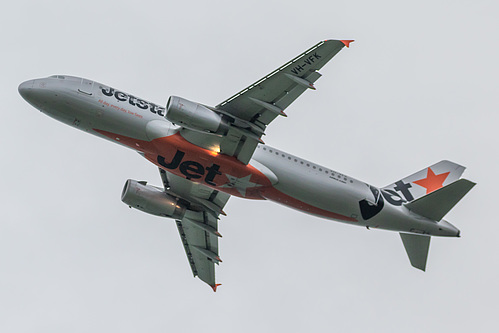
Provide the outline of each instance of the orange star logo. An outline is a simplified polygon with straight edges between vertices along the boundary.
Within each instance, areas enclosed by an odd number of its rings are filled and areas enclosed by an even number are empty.
[[[426,188],[426,194],[428,194],[442,187],[443,187],[443,183],[446,179],[450,172],[448,172],[437,175],[430,169],[432,168],[428,168],[427,177],[423,179],[415,181],[413,183]]]

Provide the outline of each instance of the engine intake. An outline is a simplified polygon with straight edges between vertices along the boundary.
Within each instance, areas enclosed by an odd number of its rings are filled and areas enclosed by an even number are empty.
[[[131,207],[153,215],[178,219],[182,219],[185,213],[186,207],[178,203],[178,201],[176,197],[170,195],[161,189],[153,186],[147,185],[145,183],[130,179],[128,179],[125,184],[122,193],[121,199],[123,202]]]
[[[166,117],[171,122],[183,127],[199,131],[221,134],[225,134],[229,128],[227,122],[222,119],[221,116],[203,105],[175,96],[171,96],[168,101],[166,109],[167,110]]]

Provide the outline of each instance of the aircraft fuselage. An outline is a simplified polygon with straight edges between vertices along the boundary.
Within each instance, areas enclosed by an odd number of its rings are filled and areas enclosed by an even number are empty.
[[[154,164],[170,173],[236,196],[250,199],[271,200],[312,215],[356,225],[412,233],[440,236],[459,236],[459,230],[446,221],[435,222],[411,212],[402,204],[411,200],[409,190],[401,186],[399,190],[388,193],[343,174],[264,144],[258,146],[249,164],[245,165],[235,158],[192,144],[182,136],[182,129],[166,120],[164,107],[102,84],[81,78],[68,76],[54,76],[25,82],[18,87],[21,95],[33,106],[49,116],[71,126],[137,151]]]

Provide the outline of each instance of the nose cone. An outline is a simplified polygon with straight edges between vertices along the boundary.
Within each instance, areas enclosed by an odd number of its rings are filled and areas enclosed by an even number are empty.
[[[28,80],[30,81],[26,81],[20,84],[18,88],[19,94],[27,101],[29,101],[29,96],[31,93],[33,88],[34,80]]]

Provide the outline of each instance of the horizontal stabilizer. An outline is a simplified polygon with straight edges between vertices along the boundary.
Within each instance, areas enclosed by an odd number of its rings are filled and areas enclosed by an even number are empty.
[[[406,234],[400,233],[400,235],[409,258],[412,266],[421,270],[425,271],[430,242],[431,237],[427,236],[410,234]]]
[[[432,192],[424,196],[409,203],[405,204],[405,207],[417,214],[435,221],[440,221],[476,184],[466,179],[460,179],[446,186]]]

